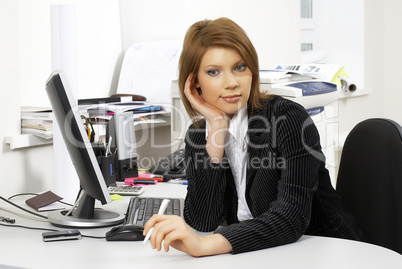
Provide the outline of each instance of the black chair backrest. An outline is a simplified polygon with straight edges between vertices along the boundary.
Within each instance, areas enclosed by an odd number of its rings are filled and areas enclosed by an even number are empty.
[[[394,250],[402,254],[402,128],[398,123],[387,119],[368,119],[355,126],[346,139],[342,152],[337,181],[337,191],[356,218],[368,242]]]

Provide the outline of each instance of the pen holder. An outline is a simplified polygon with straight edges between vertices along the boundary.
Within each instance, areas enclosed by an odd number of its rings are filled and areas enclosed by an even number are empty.
[[[105,151],[103,144],[96,144],[92,144],[92,145],[103,175],[108,186],[112,185],[112,186],[116,185],[116,181],[124,181],[125,178],[134,177],[138,177],[138,170],[137,157],[131,157],[123,160],[119,160],[116,153],[106,156]],[[116,152],[114,146],[111,149],[112,152]]]
[[[105,149],[103,144],[93,143],[92,146],[103,176],[105,180],[107,186],[115,186],[118,173],[117,174],[116,158],[116,154],[105,156]]]
[[[97,160],[104,178],[107,186],[115,186],[116,184],[116,154],[112,155],[106,156],[97,156]]]

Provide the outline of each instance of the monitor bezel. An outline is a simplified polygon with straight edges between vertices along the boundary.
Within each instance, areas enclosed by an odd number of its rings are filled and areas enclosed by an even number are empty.
[[[75,169],[78,175],[81,187],[74,207],[68,211],[64,210],[56,211],[48,215],[49,220],[54,226],[73,227],[99,227],[116,225],[123,221],[124,216],[119,213],[106,211],[106,210],[95,208],[95,200],[99,200],[103,205],[111,202],[112,200],[108,191],[107,185],[103,176],[90,141],[82,123],[79,108],[67,82],[66,76],[63,71],[58,70],[51,73],[46,83],[46,90],[57,122],[62,136]],[[61,114],[60,106],[62,108],[63,114]],[[80,156],[73,156],[77,154]]]

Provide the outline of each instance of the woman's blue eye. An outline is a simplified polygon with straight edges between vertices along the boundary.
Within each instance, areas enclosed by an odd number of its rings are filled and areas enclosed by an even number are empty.
[[[211,76],[214,76],[218,75],[218,70],[210,70],[206,72],[208,73],[207,74]]]
[[[235,71],[243,71],[247,68],[245,64],[241,64],[243,65],[239,65],[235,67]]]

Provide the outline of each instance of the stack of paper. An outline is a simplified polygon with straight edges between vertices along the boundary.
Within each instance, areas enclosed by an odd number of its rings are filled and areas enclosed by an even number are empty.
[[[307,76],[311,76],[309,77],[320,79],[324,81],[332,82],[343,68],[341,65],[335,64],[280,64],[274,66],[273,69],[277,71],[287,72]]]
[[[37,107],[21,107],[21,134],[30,134],[44,138],[49,139],[53,138],[53,114],[51,108]]]
[[[167,113],[163,105],[152,104],[148,102],[133,101],[131,102],[111,103],[95,105],[87,106],[86,111],[89,115],[93,115],[99,120],[103,119],[107,121],[116,113],[129,112],[127,111],[133,112],[134,119],[137,121],[146,120],[152,120],[155,122],[159,117],[158,115],[166,114]],[[84,108],[81,106],[80,111]]]

